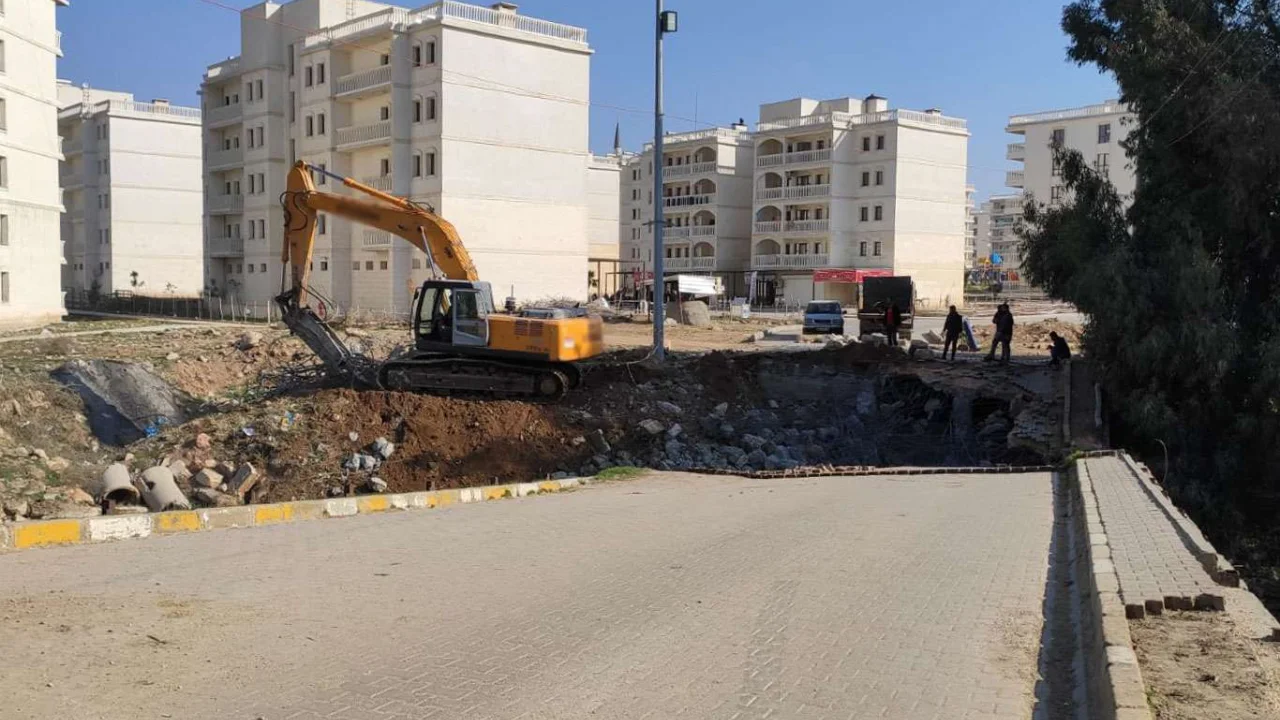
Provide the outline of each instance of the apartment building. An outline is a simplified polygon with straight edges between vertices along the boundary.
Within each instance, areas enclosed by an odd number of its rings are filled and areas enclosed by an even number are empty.
[[[1037,202],[1052,204],[1064,199],[1066,190],[1062,183],[1059,170],[1053,160],[1051,147],[1056,144],[1078,151],[1097,169],[1109,177],[1121,196],[1132,195],[1137,180],[1120,144],[1127,137],[1132,117],[1127,108],[1116,100],[1109,100],[1102,103],[1075,108],[1011,116],[1005,131],[1022,136],[1022,140],[1008,144],[1007,159],[1022,163],[1022,169],[1009,171],[1006,177],[1006,185],[1034,197]]]
[[[1019,194],[993,196],[983,203],[977,215],[977,245],[981,253],[979,265],[983,267],[998,270],[1006,274],[1006,282],[1021,282],[1021,260],[1020,238],[1015,234],[1015,228],[1022,219],[1024,211],[1024,196]],[[988,261],[989,265],[982,264],[982,260]]]
[[[976,216],[977,212],[976,203],[976,188],[972,185],[966,185],[965,190],[965,269],[973,268],[976,260],[976,245],[977,225]]]
[[[63,159],[57,129],[57,100],[56,61],[62,55],[60,34],[56,28],[56,7],[69,4],[64,0],[6,0],[0,4],[0,327],[33,325],[60,319],[64,307],[59,282],[63,255],[57,237],[63,205],[58,183],[58,164]]]
[[[131,93],[99,90],[59,81],[57,128],[63,142],[64,157],[59,176],[65,207],[60,231],[65,254],[61,286],[68,291],[129,291],[153,295],[199,296],[204,284],[203,254],[201,124],[200,109],[175,106],[161,99],[138,103]]]
[[[263,303],[280,291],[283,216],[278,202],[290,164],[297,158],[431,207],[457,227],[483,279],[492,283],[496,298],[586,297],[588,270],[588,122],[590,50],[584,30],[518,14],[515,4],[503,2],[487,7],[445,1],[414,10],[362,0],[295,0],[285,4],[263,3],[241,11],[241,55],[208,67],[203,83],[205,162],[207,285],[212,292]],[[391,235],[324,214],[319,218],[311,281],[314,290],[339,306],[404,311],[410,306],[413,290],[432,275],[427,256]],[[320,175],[316,176],[319,191],[351,192]]]
[[[886,99],[871,94],[864,99],[844,98],[823,101],[801,98],[761,105],[756,133],[751,268],[754,272],[757,298],[797,303],[826,298],[849,304],[857,303],[859,283],[868,275],[911,275],[914,279],[921,306],[962,304],[965,248],[967,147],[968,133],[965,120],[945,116],[938,110],[915,111],[889,108]]]
[[[664,273],[707,274],[720,277],[727,292],[741,292],[750,257],[751,188],[753,167],[753,142],[745,124],[672,134],[664,137],[662,197],[654,198],[655,153],[652,143],[645,144],[643,152],[630,157],[622,169],[620,208],[622,267],[648,279],[653,271],[653,224],[655,202],[661,202],[664,212]]]
[[[607,155],[591,155],[587,166],[588,209],[588,290],[593,295],[610,296],[620,288],[620,208],[619,203],[622,166],[627,160],[627,155],[616,147],[614,152]]]

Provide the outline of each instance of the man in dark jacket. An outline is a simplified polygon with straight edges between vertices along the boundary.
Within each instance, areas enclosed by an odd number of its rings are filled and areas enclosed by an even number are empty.
[[[950,349],[951,355],[951,360],[954,360],[959,338],[963,331],[963,318],[958,312],[955,306],[951,305],[943,327],[944,342],[943,359],[947,359],[947,350]]]
[[[1071,356],[1071,351],[1068,344],[1064,338],[1058,335],[1055,331],[1051,331],[1049,335],[1052,341],[1051,354],[1051,365],[1056,366],[1060,365],[1062,361],[1070,360]]]
[[[1007,303],[1001,303],[991,321],[995,327],[995,333],[992,341],[992,345],[986,360],[994,360],[997,346],[1001,346],[1001,362],[1007,363],[1010,358],[1010,345],[1015,324],[1013,316]]]
[[[901,311],[897,303],[893,302],[885,309],[884,321],[887,341],[890,346],[897,346],[899,343],[899,327],[902,322]]]

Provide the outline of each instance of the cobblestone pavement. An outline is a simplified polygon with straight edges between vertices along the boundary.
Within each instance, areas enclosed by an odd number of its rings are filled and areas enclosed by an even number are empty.
[[[601,485],[573,493],[436,510],[0,555],[0,690],[5,716],[28,718],[361,718],[841,718],[1026,718],[1031,715],[1053,512],[1050,474],[954,475],[768,480],[672,475]]]
[[[1120,586],[1121,600],[1127,604],[1143,605],[1145,601],[1162,601],[1167,596],[1193,599],[1200,593],[1221,593],[1221,589],[1205,571],[1197,559],[1185,545],[1172,521],[1140,485],[1141,481],[1120,457],[1100,457],[1083,460],[1091,479],[1098,504],[1099,514],[1106,532]]]

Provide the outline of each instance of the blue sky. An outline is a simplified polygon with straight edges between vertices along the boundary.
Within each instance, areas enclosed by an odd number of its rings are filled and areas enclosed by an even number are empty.
[[[875,93],[888,98],[892,107],[920,109],[936,106],[948,114],[968,119],[970,131],[970,179],[983,197],[1004,191],[1005,145],[1015,139],[1002,131],[1010,114],[1094,103],[1117,95],[1113,81],[1089,67],[1076,67],[1065,59],[1066,38],[1058,26],[1063,0],[906,0],[900,4],[850,0],[667,0],[667,6],[680,12],[680,32],[666,41],[668,130],[692,130],[694,116],[703,123],[728,123],[742,117],[753,123],[760,103],[800,96],[824,98]],[[71,7],[58,9],[65,56],[59,65],[59,77],[107,89],[131,91],[141,100],[164,96],[179,104],[194,105],[204,67],[238,52],[238,14],[201,0],[73,0]],[[652,0],[522,0],[521,13],[586,27],[593,47],[591,145],[598,152],[611,148],[615,123],[621,123],[624,146],[635,150],[652,135]],[[218,4],[239,8],[257,4],[248,0],[215,0]]]

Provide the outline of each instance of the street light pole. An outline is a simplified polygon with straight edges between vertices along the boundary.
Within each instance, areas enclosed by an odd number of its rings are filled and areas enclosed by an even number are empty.
[[[677,17],[675,12],[663,11],[663,0],[656,0],[655,34],[655,124],[653,148],[653,231],[654,243],[653,250],[654,336],[653,359],[660,364],[665,360],[664,332],[665,328],[664,233],[665,226],[663,200],[664,132],[663,85],[663,36],[668,32],[675,32],[677,28]]]

